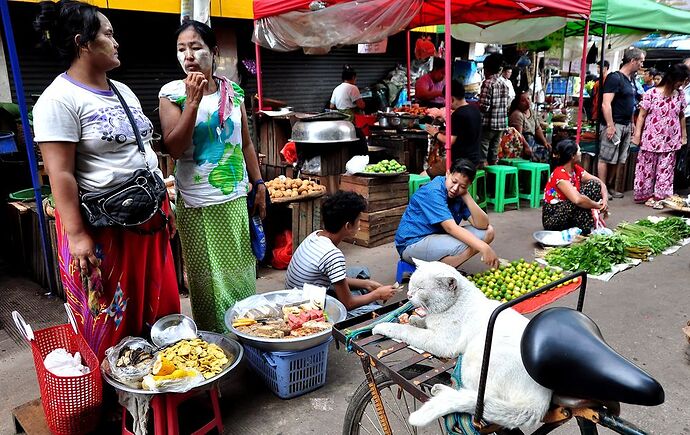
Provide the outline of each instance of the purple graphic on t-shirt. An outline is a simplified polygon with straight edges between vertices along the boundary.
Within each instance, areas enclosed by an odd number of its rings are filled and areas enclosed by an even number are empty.
[[[123,144],[129,142],[135,142],[135,136],[130,122],[123,108],[119,107],[108,107],[99,109],[89,120],[91,122],[98,122],[100,131],[102,135],[101,139],[109,142],[114,140],[117,144]],[[140,109],[135,107],[131,109],[141,136],[143,140],[149,139],[153,132],[153,125]]]

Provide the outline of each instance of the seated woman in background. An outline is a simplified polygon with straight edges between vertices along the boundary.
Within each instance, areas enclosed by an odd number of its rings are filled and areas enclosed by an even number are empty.
[[[531,160],[532,156],[532,152],[527,141],[525,139],[514,127],[510,126],[503,133],[499,143],[497,155],[499,160],[504,159],[510,159],[521,158],[527,160]]]
[[[531,109],[531,101],[528,93],[522,93],[511,105],[509,112],[509,126],[515,128],[524,138],[527,142],[531,151],[532,160],[536,162],[548,162],[551,147],[548,143],[541,128],[538,118]]]
[[[594,216],[591,210],[599,210],[604,218],[608,215],[608,194],[606,186],[601,180],[585,171],[579,164],[580,154],[578,145],[573,140],[563,140],[557,144],[554,150],[554,156],[557,166],[553,172],[546,186],[544,194],[544,204],[542,210],[542,221],[544,229],[558,231],[576,227],[581,228],[583,236],[589,234],[594,226]]]

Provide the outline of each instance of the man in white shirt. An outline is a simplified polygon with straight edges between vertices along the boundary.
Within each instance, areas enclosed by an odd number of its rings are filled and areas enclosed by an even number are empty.
[[[361,110],[365,109],[365,103],[362,98],[358,88],[356,85],[356,73],[354,69],[347,65],[344,65],[342,73],[342,78],[343,82],[334,89],[330,101],[330,108],[342,111],[351,111],[357,108]]]
[[[499,80],[507,87],[508,91],[508,107],[510,107],[513,101],[516,97],[516,93],[514,89],[513,85],[510,79],[512,75],[513,69],[512,65],[508,64],[503,64],[502,71]]]

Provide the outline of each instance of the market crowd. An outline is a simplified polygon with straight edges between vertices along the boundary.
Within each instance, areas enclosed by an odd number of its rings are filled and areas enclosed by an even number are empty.
[[[252,250],[250,227],[253,217],[265,218],[267,193],[248,128],[244,89],[216,72],[219,45],[210,26],[186,20],[172,36],[183,78],[163,85],[159,92],[159,112],[163,141],[176,163],[176,203],[170,202],[151,142],[154,126],[142,110],[139,99],[126,84],[108,79],[108,73],[121,65],[115,31],[107,17],[89,3],[64,1],[43,2],[34,26],[67,67],[43,92],[33,111],[35,139],[41,149],[55,201],[60,271],[68,302],[89,345],[101,359],[105,351],[127,335],[142,336],[162,316],[180,311],[177,282],[169,240],[178,231],[187,271],[193,317],[200,330],[225,332],[224,313],[237,301],[256,293],[256,259]],[[469,104],[463,84],[453,80],[450,91],[452,136],[448,138],[442,125],[427,124],[426,130],[441,151],[448,143],[453,163],[447,172],[444,163],[428,169],[432,179],[411,197],[395,237],[395,247],[402,260],[442,261],[457,268],[477,253],[488,267],[498,266],[498,257],[490,245],[495,235],[487,213],[479,207],[468,191],[479,169],[505,158],[521,158],[552,164],[551,176],[544,193],[543,228],[560,231],[577,225],[587,234],[608,214],[609,199],[624,196],[619,190],[609,190],[607,184],[627,161],[631,143],[640,147],[636,170],[634,199],[653,207],[673,193],[673,170],[677,150],[687,142],[688,61],[671,67],[657,82],[657,71],[648,70],[640,93],[634,76],[643,66],[645,53],[635,48],[626,50],[620,70],[606,74],[602,90],[595,90],[601,126],[598,177],[582,169],[578,144],[567,138],[551,144],[528,93],[517,92],[510,80],[513,68],[496,53],[486,57],[478,104]],[[366,268],[348,268],[338,244],[357,232],[366,203],[360,195],[339,191],[323,203],[323,229],[308,236],[295,251],[286,273],[287,288],[300,287],[305,283],[322,284],[346,306],[351,316],[371,310],[394,295],[398,289],[373,280]],[[444,60],[433,56],[430,72],[418,79],[415,88],[419,103],[428,107],[441,107],[444,103]],[[333,91],[329,106],[352,115],[364,107],[357,85],[355,69],[344,67],[341,84]]]

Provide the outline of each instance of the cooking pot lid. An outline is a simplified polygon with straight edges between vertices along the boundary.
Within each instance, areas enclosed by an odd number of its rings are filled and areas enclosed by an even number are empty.
[[[316,121],[332,121],[345,120],[350,117],[346,114],[335,111],[325,112],[317,114],[310,114],[303,116],[298,117],[299,120],[303,122]]]

